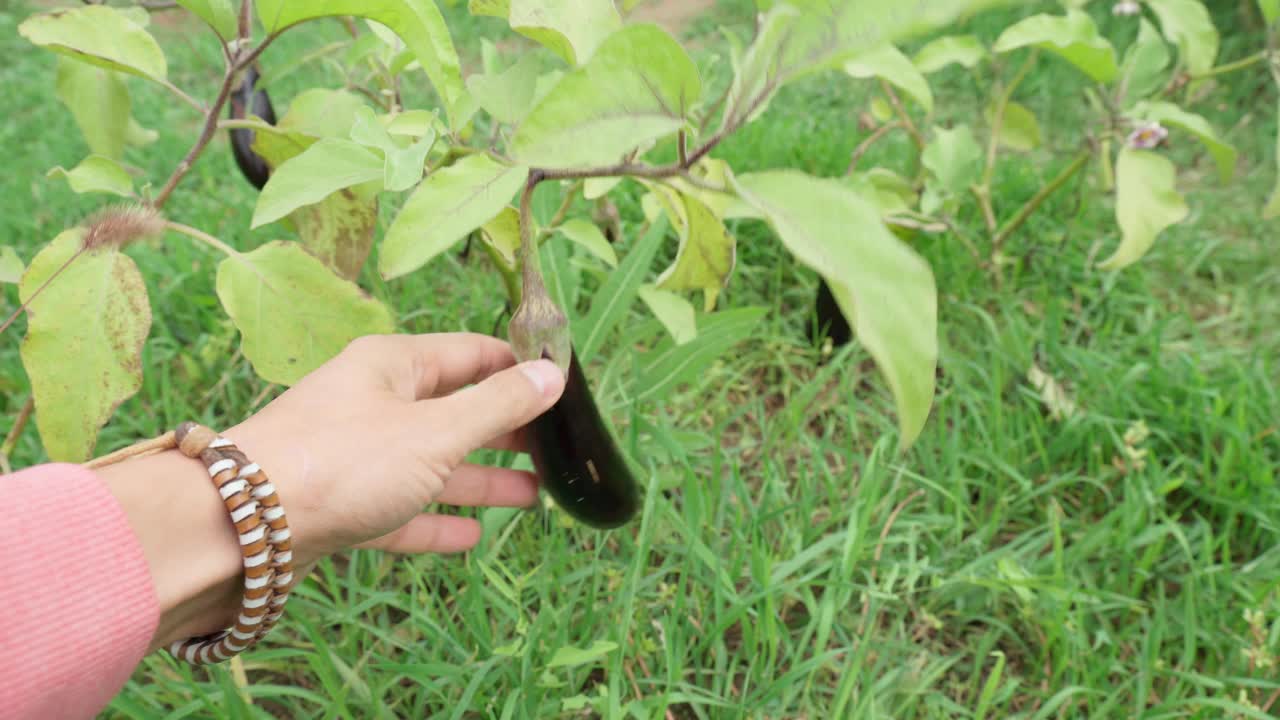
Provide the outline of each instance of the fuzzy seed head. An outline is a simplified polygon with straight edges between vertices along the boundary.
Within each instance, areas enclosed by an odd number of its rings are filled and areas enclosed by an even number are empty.
[[[158,211],[147,205],[135,204],[109,207],[96,212],[85,221],[87,228],[82,241],[84,250],[89,251],[108,249],[118,250],[136,241],[161,234],[165,227],[165,221]]]

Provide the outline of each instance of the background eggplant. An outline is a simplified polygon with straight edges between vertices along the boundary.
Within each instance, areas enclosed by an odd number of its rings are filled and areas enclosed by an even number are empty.
[[[602,529],[616,528],[628,522],[639,510],[641,499],[638,485],[593,399],[589,386],[575,353],[571,351],[569,369],[565,390],[555,405],[529,425],[530,454],[541,482],[560,507],[583,523]]]
[[[233,119],[245,119],[251,116],[256,116],[271,125],[276,125],[276,116],[267,91],[255,87],[260,74],[256,64],[246,69],[240,86],[232,92],[229,104],[229,117]],[[270,175],[270,168],[266,161],[252,150],[254,130],[235,128],[230,131],[231,146],[236,163],[244,177],[260,191],[265,185]]]
[[[851,329],[839,307],[825,279],[820,279],[814,307],[817,322],[809,326],[809,335],[811,342],[819,343],[825,335],[830,337],[834,347],[839,347],[849,342],[852,337]]]

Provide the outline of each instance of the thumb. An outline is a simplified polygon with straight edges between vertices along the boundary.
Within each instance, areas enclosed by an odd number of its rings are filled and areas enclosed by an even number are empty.
[[[524,427],[553,406],[563,391],[566,380],[558,367],[550,360],[539,360],[519,364],[496,373],[479,383],[447,396],[421,402],[441,428],[447,428],[449,449],[462,457],[493,439]]]

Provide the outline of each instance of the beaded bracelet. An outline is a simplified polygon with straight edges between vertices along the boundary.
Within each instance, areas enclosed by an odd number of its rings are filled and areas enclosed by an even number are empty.
[[[199,665],[228,660],[253,646],[271,630],[281,617],[294,579],[291,535],[283,507],[274,487],[258,464],[253,463],[228,439],[195,422],[183,422],[173,431],[153,440],[143,442],[87,463],[90,468],[102,467],[126,459],[175,448],[187,456],[202,461],[221,498],[238,535],[242,558],[244,581],[240,611],[234,626],[215,633],[174,642],[167,648],[170,654],[189,663]]]

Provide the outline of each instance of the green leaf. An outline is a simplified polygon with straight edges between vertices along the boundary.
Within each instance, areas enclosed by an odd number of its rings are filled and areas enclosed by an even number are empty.
[[[201,19],[213,29],[224,40],[232,40],[238,37],[238,23],[235,10],[229,0],[177,0],[178,4],[186,9]]]
[[[1178,46],[1182,62],[1193,76],[1204,73],[1213,68],[1218,52],[1220,39],[1207,8],[1198,0],[1146,0],[1146,3],[1159,18],[1165,37],[1172,43]]]
[[[513,30],[540,43],[560,56],[571,66],[585,63],[607,37],[622,27],[622,22],[612,0],[510,0],[508,20]]]
[[[216,291],[225,310],[241,333],[243,351],[258,375],[269,382],[291,385],[335,356],[356,338],[364,335],[391,333],[394,328],[393,316],[385,305],[367,296],[357,285],[336,276],[320,261],[295,244],[275,240],[250,252],[229,257],[218,265]]]
[[[1003,146],[1016,151],[1030,151],[1040,146],[1042,139],[1039,123],[1032,111],[1020,103],[1009,101],[1006,106],[998,137],[999,143]],[[994,108],[987,107],[987,121],[994,124]]]
[[[1098,82],[1108,83],[1117,76],[1118,70],[1114,47],[1100,35],[1096,25],[1090,16],[1080,10],[1069,10],[1065,16],[1054,16],[1043,14],[1030,17],[1006,29],[997,40],[993,48],[997,53],[1005,53],[1019,48],[1031,46],[1045,49],[1060,55]]]
[[[919,71],[928,74],[934,73],[954,63],[966,68],[972,68],[988,56],[988,50],[975,35],[962,35],[941,37],[926,44],[913,56],[913,61]]]
[[[566,646],[558,648],[546,666],[547,668],[570,667],[596,662],[618,648],[616,643],[597,639],[588,649],[581,649],[570,646]]]
[[[1105,270],[1120,270],[1139,260],[1152,246],[1159,233],[1186,218],[1189,211],[1184,199],[1176,189],[1176,169],[1171,161],[1159,154],[1125,147],[1120,153],[1116,166],[1116,217],[1122,233],[1121,243],[1113,254],[1098,265]]]
[[[1269,26],[1274,25],[1280,17],[1280,0],[1257,0],[1260,11],[1263,16],[1265,24]]]
[[[508,205],[523,185],[528,175],[528,167],[502,165],[482,153],[465,157],[454,164],[431,173],[410,196],[387,231],[381,245],[379,270],[384,280],[399,277],[422,266],[466,235],[492,219]]]
[[[516,254],[520,245],[519,212],[513,207],[504,207],[500,213],[480,227],[482,240],[497,251],[508,269],[513,270],[517,268]]]
[[[127,124],[124,139],[126,144],[139,147],[149,145],[158,139],[159,135],[157,131],[142,127],[133,117],[129,117]]]
[[[25,270],[24,263],[13,247],[9,246],[0,246],[0,283],[7,284],[17,284]]]
[[[129,73],[154,80],[164,80],[167,75],[167,65],[163,52],[152,36],[126,13],[106,5],[88,5],[31,16],[18,26],[19,33],[32,43],[100,67]]]
[[[639,288],[646,276],[668,228],[666,221],[661,218],[651,224],[649,230],[630,250],[622,260],[617,269],[610,273],[604,284],[594,295],[589,312],[582,322],[576,322],[571,325],[575,349],[581,363],[589,362],[608,335],[626,313],[635,299]]]
[[[66,264],[80,250],[84,228],[63,231],[34,257],[19,286],[20,301],[28,304],[28,329],[21,345],[21,359],[31,382],[39,431],[48,456],[54,461],[81,462],[90,458],[99,431],[121,403],[139,390],[142,382],[141,352],[152,321],[144,280],[130,256],[108,248],[85,253]],[[65,269],[35,296],[36,291],[65,265]]]
[[[1142,17],[1138,36],[1126,53],[1122,70],[1122,84],[1126,99],[1131,101],[1146,97],[1165,84],[1165,71],[1171,59],[1168,47],[1154,26]]]
[[[469,0],[469,12],[474,15],[483,16],[491,16],[505,19],[509,16],[510,0]]]
[[[293,98],[286,113],[277,122],[278,131],[289,131],[317,137],[347,138],[361,110],[369,107],[358,94],[342,90],[315,88],[301,92]]]
[[[469,91],[483,109],[500,122],[514,124],[523,119],[533,105],[540,63],[537,54],[527,52],[511,67],[501,72],[489,74],[478,74],[468,77],[466,83]]]
[[[1194,135],[1204,144],[1214,158],[1218,168],[1221,182],[1228,183],[1233,177],[1237,160],[1237,152],[1234,147],[1222,141],[1208,121],[1201,116],[1184,110],[1177,105],[1164,101],[1141,102],[1132,110],[1136,117],[1181,129]]]
[[[909,211],[913,208],[917,194],[910,180],[886,168],[877,167],[861,173],[856,173],[848,178],[849,184],[865,198],[874,198],[882,216]]]
[[[657,279],[655,284],[662,289],[679,291],[702,290],[705,298],[705,311],[710,311],[714,306],[720,290],[725,286],[733,269],[736,257],[736,241],[712,209],[696,197],[676,191],[665,185],[654,183],[650,185],[679,237],[679,244],[676,257],[673,262]]]
[[[879,77],[900,88],[922,106],[926,112],[932,112],[934,99],[928,82],[911,61],[891,44],[885,44],[861,54],[846,62],[844,66],[845,72],[856,78]]]
[[[1274,151],[1276,156],[1277,174],[1276,186],[1266,206],[1264,207],[1262,217],[1269,220],[1274,218],[1280,216],[1280,131],[1278,131],[1277,141],[1274,147]],[[1278,109],[1277,116],[1280,116],[1280,109]]]
[[[425,167],[425,158],[436,138],[434,129],[415,143],[404,146],[392,139],[387,129],[370,108],[363,107],[358,110],[356,120],[351,131],[351,139],[359,144],[382,151],[383,159],[383,188],[388,191],[399,192],[406,190],[421,180]]]
[[[117,73],[79,61],[67,56],[60,56],[57,65],[55,87],[57,97],[72,113],[92,153],[117,160],[123,157],[130,118],[131,104],[129,92],[122,76]]]
[[[57,176],[65,177],[73,191],[77,193],[92,193],[96,192],[114,194],[127,197],[133,194],[132,180],[126,170],[115,161],[107,157],[99,155],[90,155],[69,172],[60,166],[51,169],[46,176],[51,178]]]
[[[300,207],[288,216],[296,228],[301,244],[340,276],[353,281],[359,276],[371,249],[378,219],[377,182],[341,189],[318,202]]]
[[[611,177],[595,177],[586,179],[583,187],[584,198],[590,200],[597,199],[606,195],[624,179],[620,176],[613,176]]]
[[[383,175],[383,159],[367,148],[353,141],[334,138],[324,138],[309,147],[300,154],[286,161],[274,170],[258,197],[250,227],[256,228],[279,219],[300,207],[318,202],[338,190],[380,179]]]
[[[744,175],[737,180],[743,198],[760,209],[791,254],[824,277],[848,322],[887,380],[897,404],[903,447],[910,446],[918,436],[928,417],[934,391],[938,350],[936,286],[929,265],[887,228],[874,206],[837,181],[814,178],[790,169]]]
[[[696,338],[696,326],[695,311],[692,305],[680,295],[660,289],[652,285],[642,285],[638,290],[639,296],[672,337],[676,345],[682,345]]]
[[[668,34],[654,24],[628,25],[605,40],[588,62],[564,76],[524,119],[511,142],[512,153],[521,162],[536,167],[559,168],[614,164],[632,148],[674,132],[684,126],[687,114],[702,90],[697,68],[681,46]]]
[[[951,129],[935,128],[932,141],[927,145],[922,155],[922,163],[939,180],[939,186],[952,194],[960,194],[979,179],[982,170],[983,152],[968,125],[961,124]]]
[[[557,230],[567,238],[602,260],[611,267],[616,267],[619,262],[615,251],[598,227],[590,221],[582,218],[573,218],[560,225]]]
[[[744,307],[698,316],[696,322],[696,339],[680,346],[673,340],[665,340],[642,358],[636,393],[636,402],[660,399],[680,383],[687,382],[701,374],[738,344],[749,338],[757,325],[769,312],[766,307]]]
[[[432,0],[308,0],[302,3],[295,0],[259,0],[255,4],[259,18],[268,33],[276,33],[303,21],[319,17],[354,16],[377,21],[400,37],[417,58],[443,103],[453,127],[457,129],[464,121],[460,105],[465,96],[458,57],[445,20]]]

